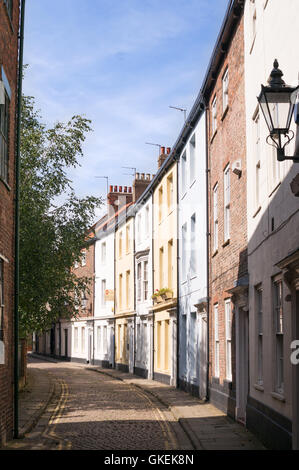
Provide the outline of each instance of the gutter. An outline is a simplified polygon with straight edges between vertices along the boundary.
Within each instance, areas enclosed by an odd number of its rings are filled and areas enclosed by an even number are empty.
[[[18,391],[19,371],[18,349],[19,337],[19,209],[20,189],[19,185],[20,175],[20,139],[21,117],[22,95],[23,63],[24,28],[25,8],[25,0],[21,0],[20,22],[20,26],[18,38],[19,40],[18,78],[17,103],[17,110],[16,119],[17,123],[16,144],[15,179],[15,256],[14,289],[14,437],[15,439],[19,438],[19,411],[18,407],[19,397]]]

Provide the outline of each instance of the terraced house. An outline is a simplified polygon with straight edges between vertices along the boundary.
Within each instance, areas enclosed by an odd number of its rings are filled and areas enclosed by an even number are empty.
[[[16,126],[18,55],[18,41],[20,4],[19,0],[0,0],[0,7],[0,446],[12,438],[14,409],[13,408],[14,378],[14,279],[15,253],[14,244],[15,236],[15,206],[14,201],[16,188],[15,183],[15,162]]]

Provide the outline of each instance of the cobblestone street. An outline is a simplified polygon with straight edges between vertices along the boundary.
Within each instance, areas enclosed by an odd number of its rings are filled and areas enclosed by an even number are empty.
[[[32,427],[26,431],[23,437],[8,444],[6,449],[33,450],[189,450],[208,448],[221,448],[262,449],[260,443],[240,425],[231,421],[218,410],[210,405],[204,405],[194,398],[185,393],[163,385],[111,370],[107,371],[85,365],[62,362],[47,362],[42,359],[30,358],[29,375],[36,385],[43,386],[49,396],[47,405]],[[28,397],[23,395],[20,401],[20,414],[24,416],[25,406],[32,413],[34,396],[33,386],[27,392]],[[176,414],[163,400],[163,393],[178,406]],[[197,426],[194,434],[187,426],[188,419],[193,419]],[[175,415],[185,410],[186,423]],[[161,398],[155,396],[153,392],[155,387],[160,390]],[[202,416],[196,419],[199,409]],[[199,432],[198,426],[202,422]]]

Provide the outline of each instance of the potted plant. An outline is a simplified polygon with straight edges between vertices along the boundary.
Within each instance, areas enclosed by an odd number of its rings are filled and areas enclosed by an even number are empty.
[[[162,288],[164,289],[160,289],[159,293],[164,300],[168,300],[172,298],[173,296],[173,291],[169,288]]]
[[[163,299],[162,298],[160,294],[160,292],[157,288],[155,292],[152,296],[153,301],[154,299],[154,303],[157,303],[162,302]]]

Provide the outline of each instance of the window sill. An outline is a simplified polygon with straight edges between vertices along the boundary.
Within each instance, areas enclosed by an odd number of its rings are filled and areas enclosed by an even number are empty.
[[[281,181],[279,181],[270,193],[269,196],[270,198],[273,194],[278,188],[281,184]]]
[[[275,399],[282,402],[285,402],[285,397],[281,394],[277,392],[271,392],[271,396]]]
[[[11,191],[11,187],[10,186],[4,179],[0,177],[0,180],[7,189],[9,191]]]
[[[216,129],[213,134],[210,140],[210,143],[211,145],[217,133],[217,129]]]
[[[261,208],[261,206],[259,206],[256,210],[252,217],[255,218],[258,213],[260,212]]]
[[[264,392],[264,387],[263,386],[258,384],[254,384],[254,388],[259,391]]]
[[[230,244],[230,239],[227,239],[222,245],[223,248]]]
[[[222,122],[226,116],[229,109],[229,108],[228,104],[223,112],[221,119]]]

